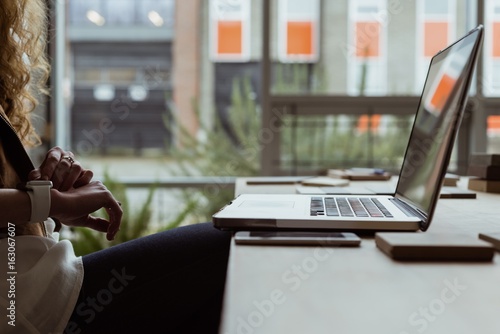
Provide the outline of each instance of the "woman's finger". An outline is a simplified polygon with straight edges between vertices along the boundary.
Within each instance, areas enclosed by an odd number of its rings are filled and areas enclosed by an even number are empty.
[[[74,188],[78,188],[88,184],[91,182],[94,175],[92,171],[90,170],[83,170],[78,179],[74,182],[73,186]]]
[[[108,207],[105,208],[109,216],[109,220],[110,224],[108,227],[107,234],[107,239],[109,240],[113,240],[118,232],[120,227],[123,211],[121,207],[121,203],[115,200],[113,200]]]
[[[60,161],[63,153],[62,149],[58,147],[54,147],[47,152],[46,156],[41,165],[39,169],[40,171],[40,178],[43,180],[52,180],[54,172],[55,172],[56,168]]]
[[[58,179],[62,180],[57,188],[60,191],[66,191],[74,187],[75,182],[79,179],[84,171],[80,163],[76,161],[71,164],[67,167],[67,162],[61,161],[57,169],[55,174]]]
[[[106,233],[108,229],[110,224],[109,221],[103,218],[91,216],[92,215],[88,215],[83,217],[69,221],[63,223],[66,225],[74,227],[81,227],[90,228],[97,231],[101,232]]]
[[[28,176],[28,180],[32,181],[33,180],[39,180],[41,177],[41,173],[40,169],[35,169],[29,173]]]

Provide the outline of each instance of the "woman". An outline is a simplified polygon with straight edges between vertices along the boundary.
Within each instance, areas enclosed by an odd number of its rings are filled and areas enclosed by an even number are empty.
[[[28,188],[20,190],[16,188],[20,180],[19,171],[12,166],[18,165],[5,154],[7,142],[5,133],[0,133],[0,257],[0,332],[5,333],[190,333],[216,333],[218,327],[229,247],[230,234],[213,229],[210,224],[193,225],[139,239],[79,258],[75,256],[69,241],[58,241],[55,220],[69,226],[84,226],[104,233],[111,241],[119,230],[122,213],[121,206],[101,182],[92,180],[93,174],[78,163],[71,152],[56,147],[50,150],[39,168],[32,170],[27,177],[35,181],[52,181],[52,188],[45,182],[28,183]],[[45,55],[46,8],[43,0],[7,0],[0,2],[0,115],[9,123],[26,146],[35,146],[39,141],[30,120],[30,114],[36,106],[36,95],[42,92],[49,68]],[[106,208],[109,219],[95,218],[90,214],[100,208]],[[43,183],[44,195],[33,189]]]

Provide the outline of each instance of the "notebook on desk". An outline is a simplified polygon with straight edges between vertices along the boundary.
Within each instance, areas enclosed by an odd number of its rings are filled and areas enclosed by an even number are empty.
[[[401,230],[405,231],[427,230],[432,218],[461,121],[483,36],[483,27],[479,26],[432,58],[414,122],[395,192],[391,195],[381,195],[345,196],[285,194],[242,194],[212,216],[212,220],[215,227],[223,229],[290,229],[353,230],[392,231]]]

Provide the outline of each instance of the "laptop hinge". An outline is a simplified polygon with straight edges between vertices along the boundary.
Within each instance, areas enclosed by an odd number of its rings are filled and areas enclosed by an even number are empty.
[[[427,220],[427,215],[421,210],[413,206],[398,198],[391,198],[390,200],[402,211],[408,216],[412,216],[413,217],[415,216],[419,218],[423,221]]]

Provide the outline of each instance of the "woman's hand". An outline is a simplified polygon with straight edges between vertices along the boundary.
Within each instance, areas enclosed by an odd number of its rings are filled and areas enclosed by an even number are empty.
[[[75,160],[72,152],[63,150],[59,147],[53,147],[47,154],[40,167],[32,171],[27,178],[31,180],[50,180],[54,184],[51,192],[52,202],[50,216],[59,220],[65,225],[79,227],[87,227],[98,231],[107,233],[107,240],[113,240],[119,229],[123,212],[119,203],[102,183],[98,181],[92,181],[93,172],[82,167],[79,162]],[[90,214],[102,208],[108,213],[109,220],[92,216]]]
[[[98,231],[107,233],[107,240],[113,240],[119,229],[123,212],[119,203],[113,196],[109,190],[99,181],[92,181],[86,185],[63,192],[53,189],[51,195],[52,195],[51,216],[58,219],[64,224],[70,226],[91,228]],[[109,217],[109,220],[102,218],[91,216],[90,214],[104,207]]]
[[[76,161],[72,152],[63,150],[59,147],[55,147],[49,150],[44,160],[39,168],[32,171],[28,176],[29,180],[49,180],[53,182],[53,188],[62,192],[70,190],[72,188],[78,188],[87,184],[93,179],[93,172],[82,167],[78,161]]]

